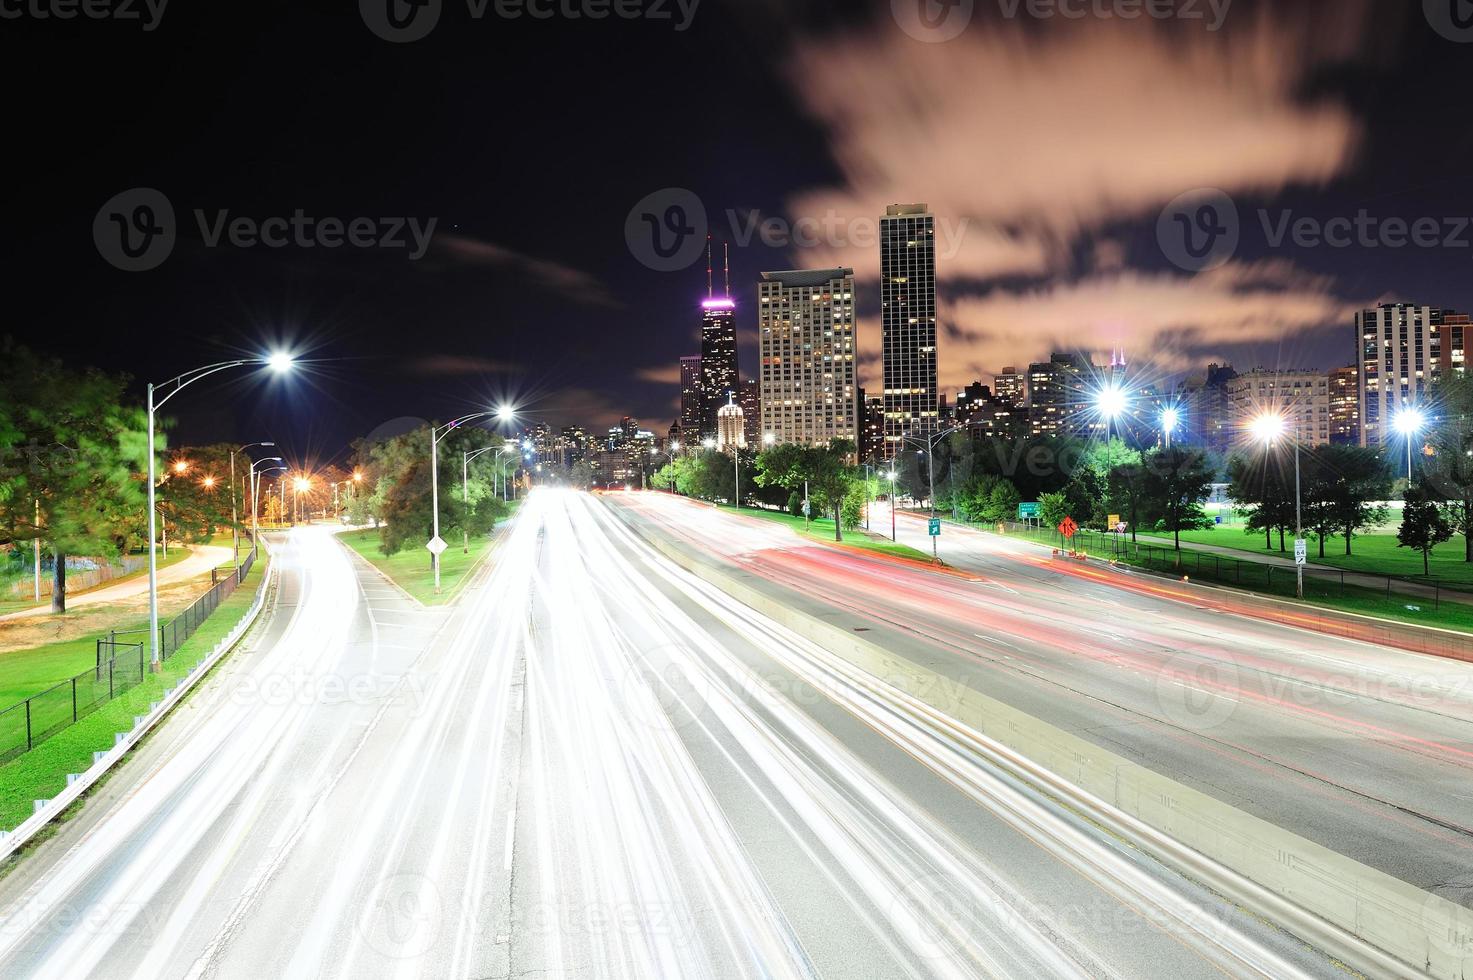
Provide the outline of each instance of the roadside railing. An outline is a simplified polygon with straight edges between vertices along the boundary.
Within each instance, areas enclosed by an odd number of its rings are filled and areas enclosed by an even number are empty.
[[[1055,530],[1009,521],[1000,523],[1005,532],[1069,551],[1085,552],[1094,557],[1120,561],[1154,571],[1206,580],[1247,590],[1287,596],[1296,595],[1296,567],[1232,557],[1185,547],[1180,551],[1168,546],[1131,541],[1128,536],[1081,528],[1068,542]],[[1343,598],[1350,594],[1382,594],[1388,601],[1399,596],[1429,602],[1438,610],[1442,601],[1456,601],[1469,595],[1468,589],[1433,578],[1415,580],[1320,565],[1305,565],[1304,569],[1304,590],[1306,598]]]
[[[10,760],[30,750],[142,682],[149,674],[148,628],[129,631],[112,631],[96,640],[96,666],[0,711],[0,764]],[[160,658],[167,661],[248,577],[258,556],[254,548],[238,568],[211,571],[214,586],[178,615],[159,627]]]

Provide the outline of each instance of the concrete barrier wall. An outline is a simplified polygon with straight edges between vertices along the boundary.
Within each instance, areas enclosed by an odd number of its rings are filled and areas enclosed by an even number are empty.
[[[646,538],[664,556],[770,618],[875,676],[887,678],[915,677],[910,694],[1020,754],[1143,823],[1396,958],[1408,967],[1404,974],[1461,980],[1473,971],[1473,911],[1387,875],[1179,783],[962,685],[928,683],[932,672],[845,629],[793,609],[741,580],[742,572],[728,572],[704,565],[663,540]]]

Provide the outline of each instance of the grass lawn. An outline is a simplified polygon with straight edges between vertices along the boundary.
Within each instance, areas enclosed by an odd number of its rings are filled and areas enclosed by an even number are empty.
[[[801,537],[830,544],[834,543],[834,521],[830,519],[813,519],[805,531],[805,518],[784,512],[752,508],[743,508],[738,512],[743,516],[767,520],[786,525],[791,528]],[[906,545],[897,543],[882,535],[867,533],[862,528],[844,532],[843,543],[849,546],[930,563],[932,557]],[[728,505],[720,505],[723,510],[734,510]]]
[[[1326,580],[1306,577],[1306,604],[1421,625],[1473,632],[1473,605],[1444,601],[1434,607],[1433,600],[1403,595],[1387,597],[1383,592],[1348,586],[1342,590],[1338,583],[1330,584]],[[1259,580],[1243,590],[1290,599],[1295,598],[1292,570],[1284,568],[1281,575],[1277,570],[1267,581]],[[1097,558],[1117,560],[1120,564],[1163,571],[1159,562],[1148,565],[1127,552],[1113,554],[1109,545],[1087,546],[1077,538],[1076,546]],[[1184,548],[1187,563],[1186,570],[1194,580],[1207,584],[1234,587],[1232,579],[1216,580],[1209,573],[1211,562],[1206,560],[1200,570],[1193,560],[1197,553]],[[1023,536],[1054,547],[1059,546],[1058,535],[1049,529],[1025,532],[1010,532],[1008,536]],[[1099,541],[1101,536],[1091,536],[1090,541]],[[1208,535],[1220,532],[1193,532]],[[1188,533],[1183,532],[1184,543]]]
[[[67,773],[81,773],[91,766],[93,753],[113,747],[115,732],[131,730],[134,716],[147,713],[149,705],[213,649],[215,645],[229,633],[252,604],[265,572],[265,562],[259,562],[245,581],[200,627],[196,633],[163,664],[162,670],[49,739],[0,768],[0,829],[12,829],[33,813],[33,800],[53,797],[65,788]],[[66,677],[93,664],[94,656],[90,647],[80,668],[68,672]]]
[[[427,606],[442,605],[453,600],[473,570],[490,551],[494,540],[490,537],[470,543],[469,555],[463,552],[461,541],[448,541],[452,546],[441,555],[442,593],[436,596],[434,589],[434,575],[428,551],[422,547],[413,547],[387,557],[380,552],[380,530],[371,528],[346,532],[339,535],[341,540],[412,596]]]
[[[1394,533],[1357,536],[1352,543],[1352,556],[1344,555],[1344,537],[1328,537],[1325,542],[1325,558],[1319,558],[1318,543],[1313,537],[1309,539],[1310,562],[1366,573],[1414,578],[1423,578],[1422,555],[1414,550],[1398,547]],[[1232,548],[1258,555],[1268,555],[1292,559],[1293,540],[1286,539],[1287,553],[1279,553],[1277,533],[1273,537],[1273,548],[1265,550],[1262,533],[1247,534],[1238,529],[1183,531],[1181,540]],[[1452,584],[1473,588],[1473,565],[1464,561],[1464,538],[1456,534],[1450,541],[1437,547],[1431,555],[1431,577]]]

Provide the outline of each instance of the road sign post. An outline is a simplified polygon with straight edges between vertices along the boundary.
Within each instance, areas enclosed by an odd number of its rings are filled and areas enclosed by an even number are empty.
[[[1294,552],[1296,565],[1303,566],[1307,564],[1307,541],[1304,539],[1296,539]]]
[[[938,518],[933,518],[929,520],[929,533],[931,537],[939,537],[941,533],[941,520]]]

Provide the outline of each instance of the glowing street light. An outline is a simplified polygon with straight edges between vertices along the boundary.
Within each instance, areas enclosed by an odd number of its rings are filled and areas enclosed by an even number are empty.
[[[216,479],[212,476],[206,476],[202,481],[202,485],[206,490],[211,490],[215,487]]]
[[[762,441],[764,445],[771,446],[775,444],[777,440],[776,434],[772,432],[765,432],[762,437]]]
[[[1413,442],[1416,438],[1428,425],[1428,415],[1422,410],[1414,406],[1407,406],[1400,409],[1394,416],[1392,420],[1393,427],[1403,436],[1406,442],[1408,469],[1408,486],[1412,479],[1412,450]]]
[[[1178,409],[1173,407],[1166,407],[1161,414],[1161,424],[1164,437],[1165,447],[1169,449],[1171,444],[1171,438],[1174,431],[1180,423],[1180,413]]]
[[[260,357],[215,363],[186,372],[160,385],[150,383],[146,385],[148,427],[147,442],[147,489],[148,505],[147,520],[149,567],[148,583],[149,587],[151,667],[156,670],[161,661],[160,640],[158,618],[157,558],[155,543],[157,539],[155,437],[156,411],[190,384],[216,373],[238,367],[253,366],[264,366],[275,373],[284,374],[292,368],[293,361],[289,353],[277,352]]]
[[[1269,412],[1253,418],[1248,425],[1249,433],[1267,448],[1271,447],[1287,434],[1293,440],[1295,471],[1296,539],[1296,597],[1303,600],[1303,567],[1299,559],[1299,552],[1306,547],[1302,532],[1302,510],[1300,480],[1300,448],[1296,430],[1292,429],[1287,418],[1280,412]]]
[[[1111,448],[1112,427],[1115,418],[1124,413],[1128,406],[1129,398],[1127,394],[1118,384],[1110,383],[1095,393],[1094,400],[1096,411],[1106,420],[1106,477],[1107,483],[1112,469]]]

